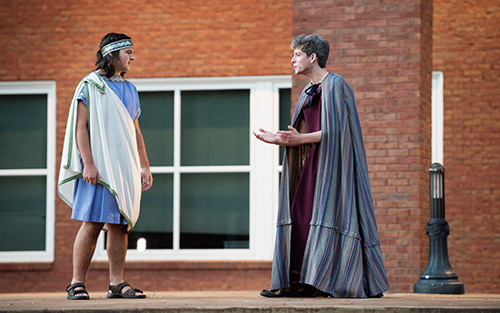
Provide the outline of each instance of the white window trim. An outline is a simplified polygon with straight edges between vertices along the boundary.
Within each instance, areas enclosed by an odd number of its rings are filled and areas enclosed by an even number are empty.
[[[140,261],[183,260],[271,260],[273,255],[277,211],[279,195],[279,147],[263,143],[255,139],[251,132],[262,128],[275,131],[279,128],[279,89],[292,87],[292,79],[290,75],[274,76],[214,77],[190,78],[156,78],[130,79],[140,92],[151,91],[174,91],[174,166],[151,167],[152,173],[174,173],[174,206],[173,249],[151,249],[141,252],[134,250],[127,250],[127,260]],[[179,249],[180,201],[180,174],[194,172],[205,173],[234,172],[242,172],[249,173],[250,178],[249,229],[250,234],[249,249]],[[180,125],[181,91],[192,90],[229,90],[231,89],[245,89],[250,90],[250,161],[248,166],[180,166]],[[104,247],[104,237],[101,233],[93,260],[98,261],[107,261],[107,256]]]
[[[47,94],[47,161],[46,168],[36,169],[14,169],[4,170],[0,169],[0,176],[46,176],[46,224],[45,247],[45,251],[24,251],[0,252],[0,263],[13,262],[54,262],[54,256],[55,213],[55,171],[56,131],[56,81],[17,81],[15,82],[0,82],[0,95],[14,95],[43,94]]]
[[[442,71],[432,71],[432,102],[431,106],[432,116],[432,163],[439,163],[444,166],[443,138],[444,126],[444,105],[443,84],[444,76]]]

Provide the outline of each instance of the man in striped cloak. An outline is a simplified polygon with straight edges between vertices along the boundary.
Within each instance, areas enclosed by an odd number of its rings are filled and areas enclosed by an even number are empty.
[[[296,105],[291,126],[285,131],[272,132],[262,129],[253,135],[267,143],[285,146],[275,247],[273,260],[271,288],[262,290],[260,295],[268,297],[300,297],[331,296],[341,298],[356,298],[381,297],[389,288],[381,252],[368,174],[362,134],[352,89],[342,76],[328,72],[325,67],[329,52],[329,43],[318,34],[297,36],[292,43],[293,57],[291,61],[295,74],[305,74],[311,81],[303,90]]]

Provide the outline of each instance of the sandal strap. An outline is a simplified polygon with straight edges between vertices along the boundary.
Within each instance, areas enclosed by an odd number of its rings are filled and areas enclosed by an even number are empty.
[[[86,288],[84,284],[82,283],[75,283],[67,286],[66,291],[67,292],[73,291],[76,288],[83,288],[83,291],[82,289],[81,293],[86,293]],[[79,289],[78,293],[80,293],[80,291]]]
[[[87,297],[87,299],[89,295],[84,284],[82,283],[75,283],[68,286],[67,285],[66,291],[68,292],[68,296],[71,297],[75,296],[77,294],[85,294]],[[83,288],[80,290],[74,290],[77,288]]]
[[[135,296],[136,293],[143,293],[143,291],[139,289],[131,287],[131,288],[126,290],[123,294],[133,296]]]
[[[124,287],[129,286],[127,287],[131,287],[122,294],[127,295],[135,295],[136,292],[143,293],[143,291],[139,289],[135,288],[132,288],[130,284],[127,282],[123,282],[115,286],[110,284],[108,287],[109,290],[113,293],[121,294]]]
[[[127,286],[131,287],[129,283],[125,281],[117,285],[113,285],[109,284],[108,289],[113,293],[121,293],[122,289]]]

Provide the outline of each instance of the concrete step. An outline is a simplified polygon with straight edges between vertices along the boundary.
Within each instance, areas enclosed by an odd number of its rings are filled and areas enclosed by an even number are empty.
[[[353,312],[374,313],[415,313],[419,312],[446,313],[481,313],[500,312],[500,294],[474,294],[452,295],[418,294],[386,294],[383,298],[375,299],[300,298],[266,298],[259,296],[258,291],[239,291],[229,292],[225,291],[181,292],[146,292],[148,299],[107,299],[105,291],[100,292],[89,290],[91,300],[70,301],[66,299],[66,293],[42,293],[0,294],[0,312],[41,312],[45,313],[58,312],[72,313],[81,312],[105,313],[118,312],[164,313],[211,312],[224,313],[228,312],[247,313],[261,312],[286,313],[304,312],[327,313]]]

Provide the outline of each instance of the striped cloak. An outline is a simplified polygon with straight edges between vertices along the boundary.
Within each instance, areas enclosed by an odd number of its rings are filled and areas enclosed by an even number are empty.
[[[364,298],[377,295],[389,289],[380,247],[368,174],[362,134],[352,89],[343,77],[329,72],[322,83],[321,116],[321,129],[322,133],[318,169],[316,181],[312,217],[301,270],[300,282],[311,285],[338,298]],[[272,270],[271,290],[290,287],[290,254],[292,223],[290,209],[294,191],[290,178],[295,177],[307,155],[303,155],[307,149],[287,148],[284,156],[275,247]],[[303,90],[295,108],[292,125],[296,125],[307,98],[305,91],[309,85]]]

